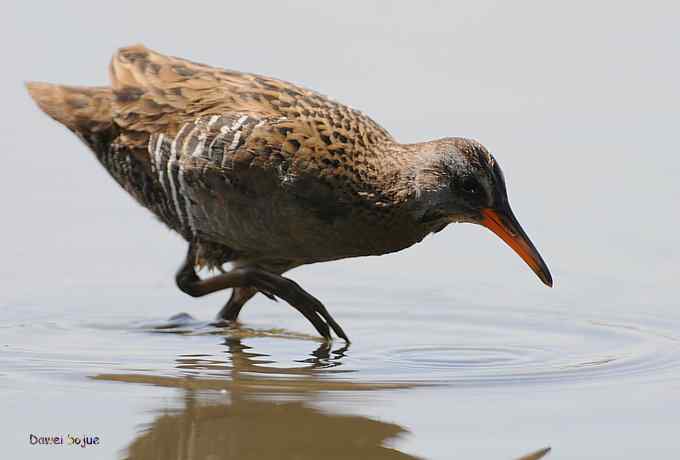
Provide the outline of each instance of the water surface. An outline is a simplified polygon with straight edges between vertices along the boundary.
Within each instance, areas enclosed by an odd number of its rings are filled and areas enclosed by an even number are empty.
[[[356,338],[353,344],[321,342],[290,307],[263,300],[250,307],[268,315],[233,327],[215,327],[208,318],[180,313],[168,318],[161,315],[168,308],[143,289],[117,299],[115,314],[101,315],[84,304],[68,306],[56,316],[37,306],[5,307],[2,331],[3,386],[10,396],[3,399],[3,415],[14,422],[7,428],[16,454],[35,454],[37,449],[49,450],[49,457],[67,458],[75,447],[29,447],[28,433],[75,432],[102,438],[97,455],[133,458],[314,458],[444,458],[514,458],[550,444],[556,453],[581,451],[569,432],[583,432],[583,424],[597,426],[601,444],[588,448],[600,455],[622,448],[607,444],[648,416],[654,392],[678,388],[680,376],[680,343],[672,331],[678,327],[665,321],[662,327],[653,317],[613,315],[508,306],[468,306],[450,298],[429,294],[426,309],[412,309],[419,300],[407,289],[393,288],[390,301],[356,301],[359,285],[348,295],[336,295],[330,304],[342,305],[342,321]],[[129,306],[145,304],[144,313]],[[616,399],[626,394],[626,406]]]

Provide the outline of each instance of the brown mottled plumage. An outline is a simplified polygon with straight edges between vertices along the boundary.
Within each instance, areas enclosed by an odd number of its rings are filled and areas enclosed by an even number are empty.
[[[527,236],[500,217],[482,213],[507,201],[502,174],[492,156],[477,142],[457,137],[410,145],[398,144],[387,131],[364,114],[307,89],[277,79],[215,68],[160,54],[138,45],[118,50],[110,64],[111,87],[87,88],[35,83],[27,85],[32,96],[45,112],[77,134],[94,152],[102,164],[125,190],[190,243],[188,258],[176,277],[181,290],[196,296],[234,287],[231,299],[220,313],[220,319],[235,320],[243,304],[257,292],[282,297],[303,313],[327,338],[329,325],[343,338],[347,336],[318,301],[281,274],[294,266],[349,257],[383,254],[404,249],[455,220],[482,223],[507,240]],[[221,267],[225,262],[234,262],[234,271],[206,280],[198,280],[194,266]],[[547,268],[531,245],[522,255],[547,284],[550,280]],[[494,225],[509,229],[504,237]]]

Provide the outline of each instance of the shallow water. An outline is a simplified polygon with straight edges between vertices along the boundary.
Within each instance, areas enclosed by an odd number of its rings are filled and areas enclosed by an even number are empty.
[[[556,458],[593,457],[603,458],[644,457],[645,448],[635,440],[640,428],[662,417],[674,421],[678,398],[663,401],[653,394],[680,389],[680,343],[676,324],[657,321],[654,315],[629,316],[495,305],[470,307],[440,294],[428,294],[427,309],[413,310],[415,290],[392,288],[393,301],[356,300],[367,294],[358,286],[330,299],[329,305],[340,305],[335,314],[355,339],[352,344],[321,342],[290,307],[264,299],[249,307],[251,319],[233,327],[215,327],[209,320],[184,313],[163,317],[168,307],[145,288],[107,299],[117,305],[115,313],[103,315],[85,303],[69,304],[59,311],[28,305],[3,307],[2,354],[3,419],[13,421],[5,430],[13,456],[35,455],[38,448],[51,458],[71,458],[75,451],[97,450],[96,457],[160,458],[417,458],[515,458],[550,445]],[[56,433],[101,437],[101,445],[85,447],[29,446],[29,434],[45,436]],[[674,449],[672,433],[655,426],[655,448]]]

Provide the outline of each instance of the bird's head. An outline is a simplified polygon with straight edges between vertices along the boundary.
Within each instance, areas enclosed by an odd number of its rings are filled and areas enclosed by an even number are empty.
[[[541,256],[514,216],[508,200],[506,186],[503,174],[498,163],[485,147],[473,140],[461,138],[446,138],[420,145],[418,159],[412,178],[417,201],[420,222],[430,225],[435,231],[453,222],[468,222],[483,225],[492,231],[510,246],[532,269],[545,285],[552,286],[552,278],[548,268]]]

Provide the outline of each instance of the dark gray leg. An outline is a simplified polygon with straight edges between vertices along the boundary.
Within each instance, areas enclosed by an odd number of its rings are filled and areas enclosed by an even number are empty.
[[[217,316],[218,319],[228,321],[235,321],[244,305],[259,291],[251,287],[237,287],[232,289],[231,297],[226,304],[220,311]]]
[[[199,297],[228,288],[248,288],[281,298],[295,308],[309,320],[323,337],[331,339],[329,325],[338,336],[349,342],[348,337],[320,301],[300,287],[297,283],[280,275],[268,272],[256,267],[242,267],[236,268],[229,272],[203,280],[199,278],[194,269],[194,255],[193,250],[190,246],[189,252],[185,261],[176,274],[176,283],[182,291],[194,297]]]

